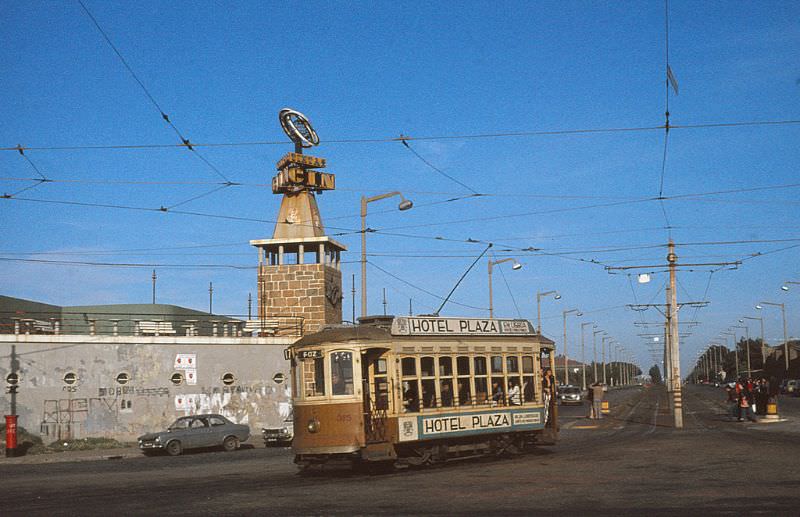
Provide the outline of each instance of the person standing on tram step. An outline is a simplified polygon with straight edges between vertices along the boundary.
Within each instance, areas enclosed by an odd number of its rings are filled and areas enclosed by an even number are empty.
[[[542,380],[542,386],[543,394],[545,405],[549,407],[550,403],[555,400],[556,394],[556,381],[554,377],[550,368],[546,368]]]
[[[592,394],[592,404],[594,416],[595,419],[603,419],[602,410],[602,402],[604,395],[604,389],[602,384],[596,382],[591,386]]]

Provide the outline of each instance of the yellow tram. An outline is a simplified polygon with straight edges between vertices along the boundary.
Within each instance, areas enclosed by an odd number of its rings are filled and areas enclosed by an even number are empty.
[[[554,366],[554,342],[537,334],[527,320],[387,316],[367,319],[355,326],[329,327],[303,338],[287,349],[292,365],[295,461],[301,468],[342,460],[353,462],[392,462],[399,468],[487,454],[518,453],[532,444],[554,444],[557,436],[557,408],[554,398],[542,390],[542,369]]]

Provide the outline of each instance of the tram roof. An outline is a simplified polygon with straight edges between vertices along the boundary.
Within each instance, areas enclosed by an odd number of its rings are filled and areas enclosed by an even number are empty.
[[[329,343],[338,343],[350,341],[382,341],[386,342],[416,338],[439,339],[457,339],[461,340],[490,339],[536,338],[538,344],[548,347],[554,345],[554,341],[535,332],[532,325],[525,320],[489,320],[469,319],[470,322],[496,323],[509,322],[516,328],[517,332],[509,332],[484,333],[479,331],[450,334],[433,332],[424,334],[408,333],[408,322],[410,318],[389,316],[372,318],[359,325],[335,326],[325,327],[319,331],[305,336],[293,344],[294,347],[314,346]],[[456,318],[435,318],[435,320],[447,320],[459,322],[468,320]],[[528,330],[520,331],[521,327]]]

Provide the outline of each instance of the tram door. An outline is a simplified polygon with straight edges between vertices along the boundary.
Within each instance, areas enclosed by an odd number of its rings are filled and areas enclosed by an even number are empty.
[[[387,349],[369,349],[362,353],[362,378],[364,399],[363,400],[363,407],[365,430],[365,436],[367,443],[381,442],[386,441],[386,419],[390,401],[390,390],[388,372],[388,360],[386,355]]]

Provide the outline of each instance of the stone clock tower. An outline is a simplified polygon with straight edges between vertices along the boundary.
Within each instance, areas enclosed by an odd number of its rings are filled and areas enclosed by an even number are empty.
[[[342,277],[340,267],[341,252],[346,250],[345,246],[326,236],[314,192],[335,189],[335,175],[319,171],[327,166],[324,159],[302,154],[303,148],[318,145],[319,139],[305,116],[293,110],[285,109],[280,112],[280,119],[284,130],[295,143],[295,152],[286,154],[277,163],[278,174],[272,180],[273,193],[283,196],[272,238],[249,241],[259,252],[258,280],[258,317],[264,328],[279,334],[293,334],[301,324],[303,333],[315,332],[324,325],[342,323]]]

